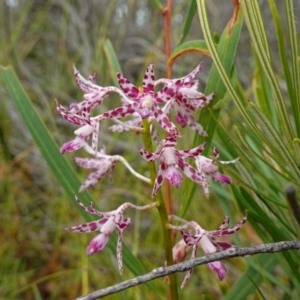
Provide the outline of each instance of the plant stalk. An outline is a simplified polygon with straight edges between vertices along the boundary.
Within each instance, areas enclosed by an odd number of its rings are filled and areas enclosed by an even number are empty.
[[[155,197],[155,199],[159,204],[157,208],[159,213],[160,218],[164,235],[164,246],[167,266],[173,265],[172,246],[171,231],[167,228],[168,220],[168,216],[163,196],[161,190],[160,190]],[[153,152],[152,139],[151,140],[150,125],[147,119],[143,119],[144,132],[143,135],[144,146],[147,151]],[[175,274],[170,274],[169,279],[169,284],[171,299],[174,300],[180,299],[178,297],[178,295],[176,278]],[[150,173],[150,178],[154,184],[156,177],[156,170],[154,162],[148,162],[149,171]]]

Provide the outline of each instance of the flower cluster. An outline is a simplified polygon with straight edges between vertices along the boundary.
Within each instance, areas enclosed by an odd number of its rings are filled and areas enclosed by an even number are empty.
[[[209,158],[202,155],[206,142],[192,149],[178,150],[176,146],[181,134],[179,127],[189,127],[198,134],[206,138],[208,132],[194,119],[193,112],[206,106],[213,100],[214,92],[206,96],[198,90],[198,81],[196,77],[202,66],[201,62],[192,72],[182,78],[174,79],[161,78],[155,81],[153,65],[149,65],[146,69],[143,80],[142,87],[136,87],[120,73],[116,74],[120,88],[112,86],[102,87],[94,84],[95,74],[85,79],[73,65],[73,69],[77,85],[84,92],[83,100],[78,103],[72,103],[68,109],[64,107],[56,100],[57,111],[69,122],[78,127],[75,131],[75,139],[63,144],[60,150],[62,154],[76,151],[82,147],[91,157],[73,157],[74,163],[83,168],[94,169],[79,189],[80,192],[92,187],[107,174],[111,176],[117,162],[122,162],[132,175],[149,184],[153,185],[152,197],[156,196],[163,184],[165,178],[174,188],[179,188],[183,180],[183,174],[196,183],[202,186],[207,198],[209,194],[209,184],[208,177],[215,181],[225,184],[231,184],[231,178],[227,175],[218,172],[218,165],[216,161],[220,155],[217,150],[213,148],[213,158]],[[147,119],[150,127],[151,137],[158,145],[155,153],[142,148],[139,149],[140,154],[146,161],[151,162],[159,159],[158,169],[156,178],[152,180],[136,172],[121,155],[108,155],[103,144],[99,151],[99,133],[102,122],[109,121],[114,123],[109,129],[115,132],[123,132],[131,130],[140,133],[145,131],[143,119]],[[101,231],[89,244],[86,251],[87,255],[91,255],[104,249],[113,231],[117,229],[118,233],[117,256],[120,274],[122,271],[122,239],[123,233],[131,223],[131,219],[122,217],[124,212],[129,207],[139,210],[143,210],[158,206],[156,202],[143,206],[137,206],[130,203],[124,203],[115,210],[108,212],[102,212],[95,209],[92,202],[88,208],[75,197],[80,207],[87,212],[102,217],[98,220],[65,229],[76,232],[86,232]],[[231,234],[238,230],[246,222],[246,217],[234,227],[227,229],[229,221],[228,217],[216,231],[205,231],[195,221],[187,222],[182,226],[169,225],[169,228],[181,230],[183,238],[173,249],[174,261],[178,262],[183,260],[187,253],[189,247],[193,247],[192,258],[195,257],[199,243],[207,254],[232,246],[229,244],[215,241],[215,237]],[[94,116],[95,109],[99,107],[101,112],[103,101],[113,93],[120,97],[120,102],[111,109]],[[216,271],[221,281],[224,277],[227,270],[221,262],[209,263],[210,268]],[[161,139],[155,126],[157,123],[165,135]],[[193,270],[189,270],[181,287],[183,287]],[[229,161],[219,161],[220,164],[236,163],[237,159]],[[191,235],[187,229],[195,229],[195,235]],[[168,117],[175,111],[174,122]],[[186,160],[192,160],[191,164]]]
[[[235,246],[228,243],[216,240],[216,237],[221,237],[229,235],[234,233],[238,231],[247,220],[247,215],[245,215],[243,219],[234,226],[228,229],[229,222],[230,220],[228,216],[225,216],[224,220],[217,230],[211,231],[207,231],[202,228],[199,224],[194,221],[186,221],[179,218],[175,216],[169,216],[169,220],[173,218],[185,223],[185,225],[181,226],[177,226],[170,224],[167,226],[172,229],[180,230],[182,235],[183,239],[187,245],[192,247],[192,254],[191,259],[195,258],[198,246],[199,244],[207,255],[209,254],[228,249]],[[226,274],[226,269],[223,263],[219,261],[208,263],[210,269],[217,273],[219,280],[223,280]],[[186,248],[183,248],[182,241],[181,239],[174,247],[174,251],[173,252],[174,258],[177,262],[182,261],[187,253]],[[180,288],[184,287],[192,272],[192,269],[188,270],[184,279]],[[187,229],[192,229],[196,232],[193,236]],[[178,255],[179,252],[182,255]]]

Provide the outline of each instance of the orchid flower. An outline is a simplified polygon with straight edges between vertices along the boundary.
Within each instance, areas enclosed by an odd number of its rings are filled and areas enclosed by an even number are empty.
[[[131,218],[124,218],[123,214],[126,209],[130,207],[139,210],[144,210],[149,209],[158,205],[157,201],[148,205],[142,206],[137,206],[132,204],[128,202],[123,204],[113,211],[107,212],[101,212],[95,209],[92,202],[90,202],[90,206],[86,207],[75,195],[76,200],[80,207],[85,211],[89,213],[102,217],[101,219],[87,223],[82,224],[77,226],[66,228],[66,230],[76,232],[91,232],[99,230],[101,234],[99,234],[93,238],[87,247],[86,254],[90,256],[103,250],[107,243],[112,232],[116,229],[118,230],[117,255],[118,266],[120,274],[124,273],[123,272],[122,259],[122,243],[123,233],[129,226],[131,222]]]
[[[73,64],[73,70],[76,80],[78,86],[84,93],[84,101],[77,104],[73,104],[71,108],[70,107],[70,112],[76,114],[81,113],[83,118],[89,122],[90,118],[90,110],[102,104],[104,99],[111,93],[114,92],[120,95],[122,99],[126,99],[126,96],[120,89],[113,86],[103,87],[97,85],[93,83],[94,77],[95,79],[95,74],[91,75],[87,81],[79,72]],[[131,101],[128,98],[127,101]]]
[[[85,93],[83,101],[78,103],[71,103],[69,110],[65,108],[56,100],[57,111],[68,121],[73,124],[82,126],[74,133],[78,136],[73,140],[64,144],[61,149],[62,154],[63,153],[71,151],[75,151],[82,147],[87,141],[90,135],[92,135],[92,146],[95,152],[97,151],[99,128],[99,124],[100,122],[97,117],[90,117],[91,108],[92,109],[102,104],[103,100],[112,92],[118,93],[122,98],[126,98],[126,95],[119,89],[113,86],[101,87],[93,83],[96,74],[92,74],[87,80],[81,75],[73,64],[73,69],[78,87]]]
[[[75,139],[68,142],[63,145],[60,150],[63,155],[66,152],[70,152],[78,150],[86,144],[90,136],[92,135],[92,147],[96,153],[98,144],[99,125],[99,121],[95,120],[90,120],[88,121],[80,116],[66,109],[56,100],[57,111],[67,120],[71,123],[77,125],[82,126],[74,132],[77,136]]]
[[[146,70],[143,81],[143,90],[142,92],[125,78],[121,73],[117,73],[117,77],[121,88],[128,97],[135,100],[132,102],[111,110],[102,114],[98,120],[107,119],[116,119],[131,115],[136,112],[138,112],[142,118],[154,117],[159,124],[166,132],[181,135],[176,127],[162,111],[158,104],[170,100],[177,92],[181,84],[180,80],[175,81],[170,85],[165,87],[156,93],[154,91],[154,71],[153,66],[151,63]]]
[[[205,143],[202,144],[195,148],[188,150],[175,150],[176,140],[176,135],[168,135],[165,140],[163,140],[159,146],[157,151],[153,153],[149,152],[144,149],[140,148],[140,153],[146,161],[153,161],[160,158],[160,162],[158,171],[154,186],[152,193],[152,198],[156,195],[163,183],[163,179],[166,178],[174,187],[178,188],[181,184],[183,177],[181,173],[178,169],[182,170],[184,174],[198,184],[205,185],[206,182],[204,174],[200,173],[187,163],[183,160],[186,158],[194,158],[198,156],[203,151],[205,147]]]
[[[218,172],[218,167],[214,161],[213,159],[210,159],[206,157],[200,155],[195,159],[195,163],[197,167],[199,173],[204,174],[207,176],[211,177],[214,181],[225,184],[231,184],[232,182],[231,177],[227,175]],[[215,159],[218,159],[219,155],[218,149],[214,148],[213,149],[213,155]],[[229,161],[220,161],[221,164],[228,164],[237,162],[239,158]],[[207,183],[206,185],[203,185],[204,192],[207,197],[209,196],[209,191]]]
[[[166,86],[172,85],[176,81],[180,80],[181,84],[175,96],[171,100],[167,101],[166,105],[162,109],[165,114],[168,115],[173,107],[176,112],[176,116],[175,116],[177,123],[181,125],[183,128],[187,125],[199,134],[203,136],[207,136],[206,132],[203,128],[195,119],[190,112],[203,107],[207,105],[213,100],[214,92],[213,92],[207,96],[197,91],[198,85],[198,81],[194,80],[196,75],[201,70],[202,64],[201,62],[191,73],[182,78],[170,80],[171,79],[160,79],[155,82],[155,86],[162,83]]]
[[[198,246],[199,244],[207,255],[209,254],[228,249],[235,246],[225,242],[217,241],[215,237],[221,237],[229,235],[234,233],[238,231],[247,220],[247,213],[243,219],[234,226],[228,229],[229,222],[230,220],[228,216],[225,216],[224,220],[217,230],[211,231],[207,231],[202,228],[199,224],[193,221],[189,222],[175,216],[171,215],[169,219],[173,218],[180,221],[186,224],[182,226],[176,226],[168,223],[168,228],[172,229],[181,230],[182,237],[187,245],[193,247],[191,259],[195,258]],[[220,281],[223,280],[226,275],[226,269],[223,263],[219,261],[208,263],[209,268],[215,272],[216,272]],[[193,269],[188,270],[182,283],[181,288],[184,287],[191,274]],[[195,234],[193,235],[186,231],[186,229],[190,228],[195,230]]]
[[[118,161],[122,162],[133,175],[140,179],[149,184],[152,183],[150,179],[143,176],[135,171],[123,157],[118,155],[107,155],[104,146],[101,150],[95,154],[96,158],[85,158],[73,157],[74,161],[78,166],[89,169],[96,169],[95,172],[90,173],[86,181],[80,186],[79,193],[95,185],[99,181],[107,174],[112,174],[115,165]],[[94,151],[87,144],[83,146],[87,152],[94,155]]]

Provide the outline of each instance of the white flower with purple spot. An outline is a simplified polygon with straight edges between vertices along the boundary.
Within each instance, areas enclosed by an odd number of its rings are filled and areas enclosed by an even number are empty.
[[[118,233],[117,252],[117,258],[120,275],[123,273],[122,258],[122,243],[123,233],[129,226],[131,222],[131,218],[124,218],[123,214],[126,209],[130,207],[139,210],[145,210],[154,207],[159,204],[155,202],[145,206],[137,206],[130,203],[123,203],[120,207],[113,211],[107,212],[101,212],[95,209],[92,202],[91,202],[89,207],[87,207],[75,196],[76,200],[82,209],[88,213],[102,217],[100,220],[94,221],[82,224],[77,226],[66,228],[66,230],[76,232],[93,232],[99,230],[101,233],[94,237],[87,247],[86,254],[90,256],[103,250],[107,243],[112,232],[117,229]]]
[[[198,85],[198,81],[194,79],[197,74],[201,69],[203,63],[200,63],[191,73],[182,78],[170,80],[171,79],[160,79],[155,82],[155,86],[162,83],[166,86],[172,85],[176,81],[180,80],[181,85],[176,94],[173,98],[166,103],[162,110],[167,115],[169,114],[172,108],[175,110],[176,114],[175,118],[178,124],[180,124],[183,128],[188,125],[192,129],[199,134],[203,136],[207,136],[206,132],[203,128],[195,119],[190,112],[208,105],[212,100],[215,93],[212,93],[207,96],[197,91]]]
[[[206,254],[209,254],[235,247],[228,243],[216,240],[217,237],[221,237],[225,236],[230,235],[238,231],[245,223],[247,219],[247,213],[243,219],[234,226],[228,229],[229,222],[230,220],[228,216],[225,216],[224,220],[220,227],[216,230],[212,231],[207,231],[202,228],[199,224],[193,221],[189,222],[175,216],[169,216],[169,219],[176,219],[186,224],[182,226],[176,226],[169,223],[168,228],[172,229],[181,230],[182,237],[187,245],[193,247],[191,259],[195,259],[198,246],[200,245]],[[226,275],[226,269],[223,263],[219,261],[208,263],[209,268],[217,274],[220,281],[224,279]],[[182,283],[181,288],[184,287],[191,274],[193,269],[188,270]],[[194,236],[185,229],[191,229],[195,230]]]
[[[172,135],[168,135],[166,139],[162,141],[159,146],[157,151],[153,153],[149,152],[144,149],[140,148],[140,153],[146,161],[153,161],[159,158],[160,160],[157,176],[155,181],[154,186],[152,193],[152,198],[156,195],[163,183],[163,179],[166,178],[174,187],[178,188],[181,184],[183,177],[180,170],[188,177],[198,184],[205,185],[206,182],[204,174],[200,173],[187,163],[184,159],[187,158],[195,158],[201,154],[205,147],[205,143],[204,143],[193,149],[187,150],[175,150],[176,142],[176,136]]]
[[[215,181],[224,184],[231,184],[232,182],[231,177],[227,175],[218,172],[218,167],[213,159],[210,159],[206,157],[200,155],[195,159],[195,163],[199,172],[200,173],[210,177]],[[215,159],[218,159],[219,155],[218,149],[214,148],[213,149],[213,155]],[[220,161],[221,164],[228,164],[237,162],[239,158],[237,158],[231,161]],[[209,193],[208,184],[202,186],[207,197],[209,196]]]
[[[175,81],[161,90],[155,93],[154,90],[154,86],[155,82],[153,65],[151,63],[146,70],[143,81],[143,90],[142,92],[125,78],[121,73],[117,73],[117,76],[120,86],[126,95],[133,100],[132,102],[104,113],[100,116],[99,120],[106,119],[118,119],[138,112],[142,118],[154,117],[159,124],[166,132],[181,135],[176,127],[162,111],[158,104],[170,100],[177,92],[181,84],[180,80]]]
[[[92,136],[92,147],[95,153],[97,150],[98,144],[99,126],[100,124],[98,120],[92,119],[88,120],[66,109],[56,100],[57,111],[67,120],[71,123],[77,125],[82,126],[75,131],[76,138],[64,144],[63,145],[60,150],[63,155],[66,152],[70,152],[75,151],[83,147],[87,142],[90,136]]]
[[[102,147],[101,151],[99,151],[95,154],[96,158],[85,158],[73,157],[75,163],[79,166],[88,169],[96,169],[96,171],[89,174],[89,175],[85,182],[80,186],[79,193],[87,189],[92,187],[106,175],[112,175],[114,167],[117,162],[122,162],[129,171],[135,176],[139,179],[149,184],[152,183],[150,179],[145,177],[138,173],[134,170],[132,168],[129,164],[124,157],[117,155],[107,155],[104,147]],[[84,147],[87,152],[93,155],[94,151],[85,143]]]

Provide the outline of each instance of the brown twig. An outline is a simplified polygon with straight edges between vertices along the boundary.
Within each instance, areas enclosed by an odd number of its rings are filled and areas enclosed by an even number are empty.
[[[300,241],[284,241],[276,243],[264,244],[255,246],[243,248],[234,247],[226,250],[184,262],[174,265],[166,267],[160,267],[144,275],[138,276],[134,278],[106,288],[102,289],[81,297],[77,298],[77,300],[92,300],[125,290],[126,289],[134,286],[139,285],[157,278],[162,277],[178,272],[184,272],[196,266],[206,264],[212,262],[226,259],[236,257],[243,257],[247,255],[253,255],[261,253],[272,253],[295,249],[300,250]]]

